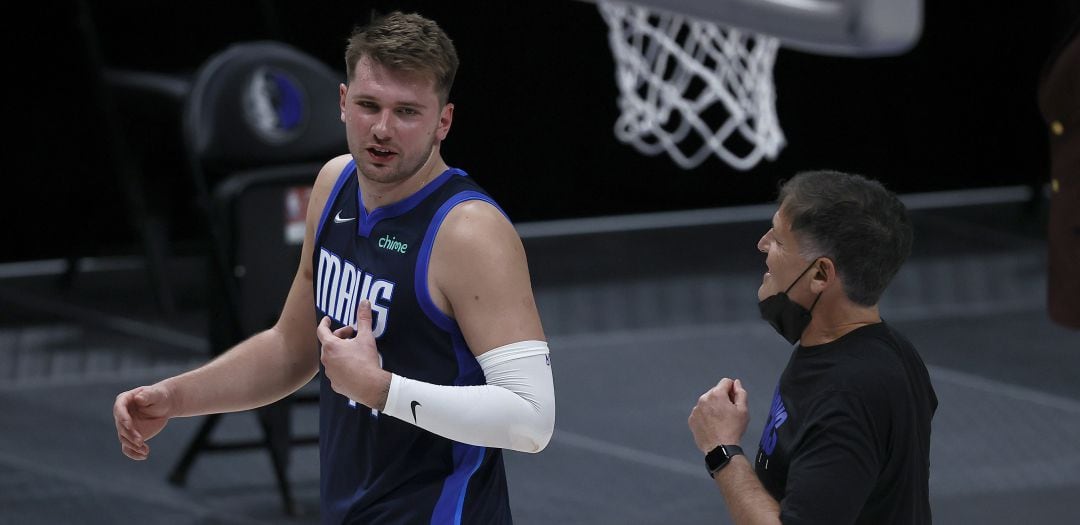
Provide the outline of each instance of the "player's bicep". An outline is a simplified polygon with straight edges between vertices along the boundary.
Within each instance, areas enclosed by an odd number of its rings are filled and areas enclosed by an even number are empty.
[[[453,209],[447,216],[435,240],[430,269],[432,282],[445,299],[469,346],[477,353],[520,341],[545,339],[532,290],[524,247],[514,228],[496,207],[482,201],[466,201]]]

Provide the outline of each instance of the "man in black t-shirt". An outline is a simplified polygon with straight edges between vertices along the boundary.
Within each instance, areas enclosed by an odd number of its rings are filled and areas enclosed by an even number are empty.
[[[735,523],[931,523],[928,483],[931,420],[938,404],[926,367],[911,343],[880,319],[877,303],[882,293],[911,251],[912,229],[903,203],[880,184],[860,176],[828,171],[802,172],[782,186],[772,227],[757,243],[768,268],[758,292],[762,317],[791,343],[798,343],[779,381],[752,466],[739,445],[748,423],[747,394],[739,379],[725,378],[701,397],[688,418],[692,433]]]

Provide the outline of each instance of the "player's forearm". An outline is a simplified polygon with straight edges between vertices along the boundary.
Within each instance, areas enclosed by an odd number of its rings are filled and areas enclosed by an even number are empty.
[[[307,383],[317,371],[317,356],[310,344],[305,345],[297,341],[290,342],[279,330],[271,329],[259,333],[240,343],[204,366],[161,382],[176,399],[178,416],[189,416],[245,410],[265,405],[281,399]]]
[[[546,343],[538,341],[524,341],[493,350],[478,358],[487,378],[488,385],[466,386],[435,385],[394,376],[386,403],[385,413],[439,435],[463,443],[535,453],[545,448],[553,433],[555,413],[554,391]]]
[[[403,398],[391,405],[386,413],[452,440],[479,446],[502,448],[533,453],[541,451],[547,444],[553,431],[554,418],[535,411],[534,407],[518,395],[504,388],[492,385],[456,386],[421,384],[425,395],[415,396],[422,400]],[[394,380],[411,382],[411,389],[416,390],[417,383],[399,376]]]
[[[746,456],[734,456],[728,465],[717,473],[714,479],[722,493],[733,521],[737,525],[751,525],[780,524],[780,505],[762,486]]]

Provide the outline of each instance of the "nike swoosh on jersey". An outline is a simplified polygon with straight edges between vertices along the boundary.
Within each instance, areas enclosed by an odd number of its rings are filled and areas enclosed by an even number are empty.
[[[334,218],[334,222],[337,223],[343,223],[351,221],[356,219],[356,217],[346,218],[342,218],[341,215],[341,210],[339,210],[335,216]]]

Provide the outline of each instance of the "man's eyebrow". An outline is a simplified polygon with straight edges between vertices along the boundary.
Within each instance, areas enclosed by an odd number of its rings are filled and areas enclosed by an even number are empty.
[[[360,100],[375,102],[381,104],[387,104],[394,107],[406,107],[419,109],[423,109],[427,107],[422,101],[405,99],[393,101],[387,101],[380,99],[376,96],[364,93],[356,93],[352,98],[353,100],[362,101]]]

